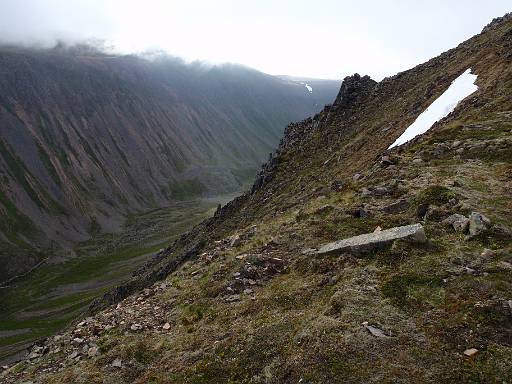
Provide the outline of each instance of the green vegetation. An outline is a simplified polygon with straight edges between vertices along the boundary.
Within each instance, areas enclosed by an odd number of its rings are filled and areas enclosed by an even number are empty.
[[[140,265],[160,249],[169,245],[175,238],[195,224],[209,215],[215,203],[193,200],[174,204],[164,209],[156,209],[142,214],[130,216],[121,232],[114,234],[97,234],[90,240],[80,244],[75,249],[77,256],[57,265],[51,264],[44,265],[7,289],[0,290],[0,331],[21,331],[17,335],[0,338],[0,358],[7,353],[12,353],[11,349],[17,343],[25,343],[55,333],[84,311],[91,301],[125,279]],[[13,209],[6,201],[1,200],[2,204]],[[0,200],[4,196],[0,192]]]
[[[436,304],[441,304],[443,297],[440,278],[415,275],[399,275],[393,277],[382,285],[382,291],[385,297],[389,298],[397,305],[407,309],[407,308],[412,309],[419,304],[432,301]]]
[[[455,193],[448,188],[438,185],[434,185],[426,188],[420,192],[415,201],[419,204],[429,204],[440,205],[448,203],[452,199],[456,197]]]
[[[199,197],[205,191],[205,187],[204,187],[199,180],[194,179],[190,180],[185,180],[171,183],[170,186],[171,197],[174,199],[183,200],[189,199],[192,197]]]

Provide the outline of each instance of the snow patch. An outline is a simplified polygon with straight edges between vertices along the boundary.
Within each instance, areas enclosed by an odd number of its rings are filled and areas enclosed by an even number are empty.
[[[311,93],[313,92],[313,88],[308,84],[304,82],[300,82],[300,84],[305,86],[305,88],[309,91],[307,92]]]
[[[464,73],[454,80],[448,89],[423,112],[419,116],[413,124],[408,127],[405,131],[388,149],[401,145],[428,131],[435,123],[450,114],[463,99],[475,92],[479,88],[474,84],[478,76],[471,74],[471,69],[467,69]]]

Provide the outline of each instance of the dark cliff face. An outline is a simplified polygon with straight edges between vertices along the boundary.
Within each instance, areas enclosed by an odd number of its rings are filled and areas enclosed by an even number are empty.
[[[362,77],[357,73],[353,75],[346,77],[343,81],[342,85],[334,103],[333,107],[337,109],[340,108],[346,108],[359,102],[374,88],[377,82],[373,80],[368,76],[366,75]]]
[[[269,76],[254,70],[236,66],[207,67],[195,64],[187,65],[177,60],[163,57],[150,61],[134,56],[111,56],[88,50],[51,50],[41,51],[4,47],[0,52],[0,209],[2,213],[0,228],[1,251],[6,257],[16,250],[65,246],[69,247],[77,241],[86,239],[91,231],[116,229],[125,213],[162,205],[175,199],[236,191],[250,178],[277,142],[286,123],[316,113],[319,107],[334,98],[337,82],[311,93],[300,83]]]

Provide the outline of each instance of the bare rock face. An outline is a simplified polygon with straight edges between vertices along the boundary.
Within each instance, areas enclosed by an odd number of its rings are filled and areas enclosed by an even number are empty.
[[[388,245],[397,240],[405,240],[417,243],[426,243],[427,239],[422,224],[415,224],[411,225],[403,226],[361,235],[326,244],[314,253],[318,255],[334,254],[348,252],[358,255],[371,252]]]
[[[346,77],[343,82],[339,93],[333,105],[334,108],[345,108],[349,106],[353,105],[357,103],[366,95],[373,90],[373,89],[378,83],[372,79],[368,76],[361,76],[357,73],[353,75]]]

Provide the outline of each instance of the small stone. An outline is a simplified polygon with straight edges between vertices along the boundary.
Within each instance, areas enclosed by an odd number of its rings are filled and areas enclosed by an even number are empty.
[[[512,270],[512,263],[506,262],[507,261],[502,261],[498,263],[498,267],[503,268],[501,269]]]
[[[42,356],[42,354],[38,352],[32,352],[28,355],[28,359],[32,360],[38,358]]]
[[[487,258],[491,258],[495,256],[496,256],[496,252],[490,249],[487,249],[487,248],[483,250],[481,254],[481,257]]]
[[[68,357],[68,359],[74,359],[79,356],[80,352],[76,350],[72,352]]]
[[[421,158],[414,158],[412,161],[412,163],[416,164],[420,164],[424,162],[423,161]]]
[[[383,186],[381,187],[377,187],[373,189],[372,193],[377,196],[383,196],[389,194],[390,192],[389,188]]]
[[[230,247],[237,247],[241,245],[242,244],[242,240],[240,236],[237,234],[230,238]]]
[[[344,186],[342,181],[336,180],[331,183],[331,189],[336,192],[340,192],[342,191]]]
[[[87,352],[87,354],[89,357],[93,357],[99,355],[99,348],[97,347],[90,347]]]
[[[246,294],[252,294],[254,291],[251,289],[248,288],[244,290],[243,293]]]
[[[62,348],[58,347],[56,348],[52,351],[49,353],[53,354],[56,354],[60,352],[62,350],[60,349]]]
[[[167,322],[161,327],[165,330],[169,330],[171,326],[169,322]]]
[[[468,349],[464,351],[464,355],[470,357],[468,356],[472,356],[479,352],[478,351],[476,348],[472,348]]]
[[[357,218],[368,218],[372,216],[371,212],[362,207],[356,209],[352,212],[352,216],[356,217]]]
[[[381,158],[381,164],[385,166],[393,165],[394,163],[390,158],[390,157],[386,155]]]
[[[383,338],[387,338],[390,336],[388,336],[380,329],[370,325],[369,326],[367,321],[363,322],[363,325],[368,332],[374,336],[377,337]]]
[[[383,229],[379,226],[377,226],[374,231],[374,233],[381,232],[382,230]]]
[[[361,191],[361,195],[362,197],[366,197],[371,196],[371,191],[367,188],[362,188]]]
[[[317,214],[321,214],[326,213],[335,209],[336,207],[332,205],[324,205],[315,210],[316,215]]]
[[[119,359],[115,359],[111,364],[111,366],[117,368],[121,368],[122,366],[122,361]]]
[[[359,173],[355,173],[357,174],[354,174],[352,178],[354,180],[352,181],[357,181],[361,179],[362,177],[363,176]]]
[[[137,331],[141,329],[142,329],[142,325],[135,323],[131,325],[130,329],[133,331]]]
[[[228,302],[235,302],[240,300],[240,295],[238,294],[234,294],[236,295],[232,295],[225,298],[225,301]]]
[[[73,339],[74,344],[75,343],[77,344],[81,344],[85,341],[84,340],[83,338],[77,338],[79,337]]]

